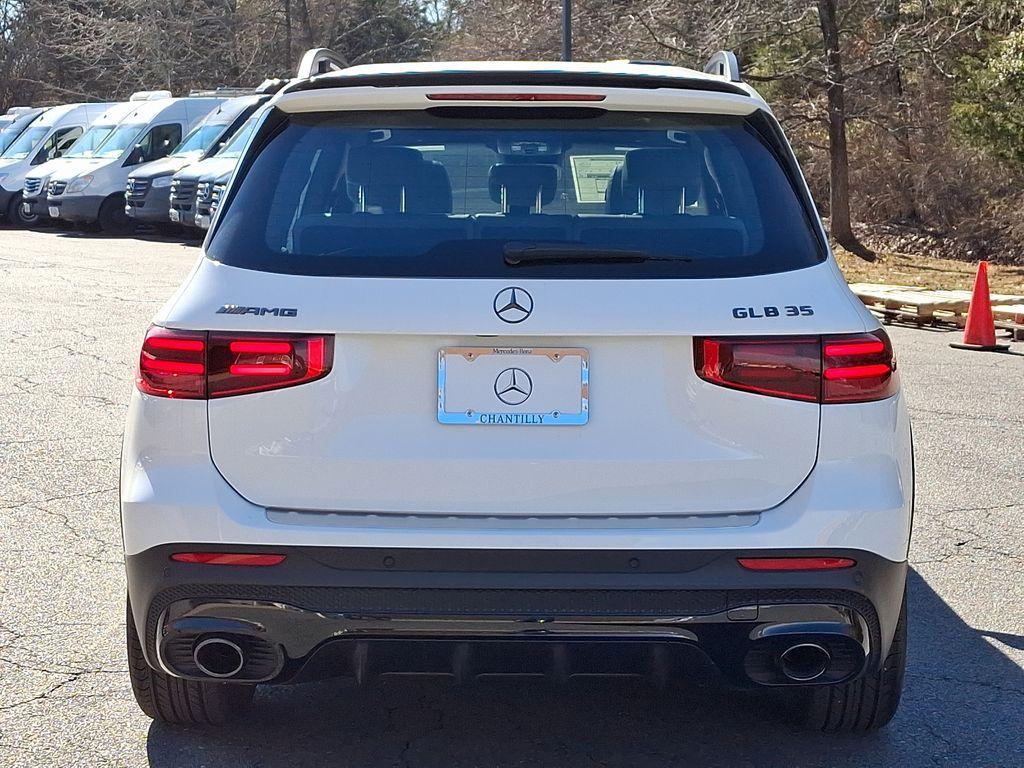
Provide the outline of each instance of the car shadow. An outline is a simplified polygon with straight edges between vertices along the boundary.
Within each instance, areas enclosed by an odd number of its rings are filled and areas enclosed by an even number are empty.
[[[787,723],[777,700],[764,695],[739,693],[700,681],[662,691],[633,679],[574,681],[563,687],[523,679],[477,682],[461,687],[434,679],[400,677],[363,687],[332,681],[259,690],[252,716],[223,729],[175,729],[153,723],[148,734],[148,758],[154,768],[188,765],[275,768],[283,766],[434,766],[452,768],[460,766],[622,766],[895,766],[1019,766],[1019,730],[1024,694],[1022,671],[999,647],[1021,648],[1022,637],[972,629],[913,571],[910,577],[911,641],[906,691],[900,713],[886,730],[865,736],[835,736],[804,732]]]

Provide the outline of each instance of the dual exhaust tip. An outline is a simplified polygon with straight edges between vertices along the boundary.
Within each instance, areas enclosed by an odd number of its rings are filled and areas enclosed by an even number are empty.
[[[795,683],[807,683],[816,680],[824,675],[828,670],[832,660],[831,655],[825,647],[815,643],[800,643],[789,647],[780,654],[778,663],[780,671],[789,680]]]
[[[224,638],[212,637],[197,643],[193,651],[193,660],[197,668],[204,674],[210,677],[224,679],[234,677],[241,672],[245,664],[245,655],[241,647],[236,643]]]

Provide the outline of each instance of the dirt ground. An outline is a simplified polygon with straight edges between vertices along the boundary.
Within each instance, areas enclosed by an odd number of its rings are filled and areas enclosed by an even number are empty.
[[[932,256],[895,253],[879,253],[875,262],[867,262],[840,248],[836,248],[836,258],[848,282],[865,282],[904,285],[932,289],[972,289],[977,269],[977,263],[940,258]],[[1024,268],[991,264],[988,270],[990,289],[993,293],[1024,295]]]

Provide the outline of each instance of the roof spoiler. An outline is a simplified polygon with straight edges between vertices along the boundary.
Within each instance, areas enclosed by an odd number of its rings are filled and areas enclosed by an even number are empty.
[[[338,71],[346,68],[348,64],[339,54],[328,48],[308,49],[300,61],[296,74],[297,78],[307,78],[333,71]]]
[[[155,90],[153,91],[141,91],[130,94],[129,101],[133,102],[142,101],[156,100],[168,98],[172,98],[172,92],[168,90]]]
[[[741,71],[737,57],[734,52],[722,50],[712,55],[703,68],[704,73],[720,76],[725,78],[732,82],[742,82]]]

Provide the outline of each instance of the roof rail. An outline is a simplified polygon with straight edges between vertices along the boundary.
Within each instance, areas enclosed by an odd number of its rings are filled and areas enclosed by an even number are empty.
[[[129,101],[135,102],[140,101],[156,100],[168,98],[172,98],[172,92],[168,90],[155,90],[151,91],[141,91],[133,93],[129,96]]]
[[[256,91],[254,88],[219,86],[211,89],[191,89],[188,95],[190,97],[209,97],[213,96],[226,98],[241,97],[253,95]]]
[[[307,49],[299,64],[296,76],[300,78],[307,78],[333,71],[340,71],[349,65],[339,54],[328,48]]]
[[[722,50],[712,55],[703,68],[703,72],[723,77],[732,82],[742,82],[740,68],[738,60],[734,52]]]

